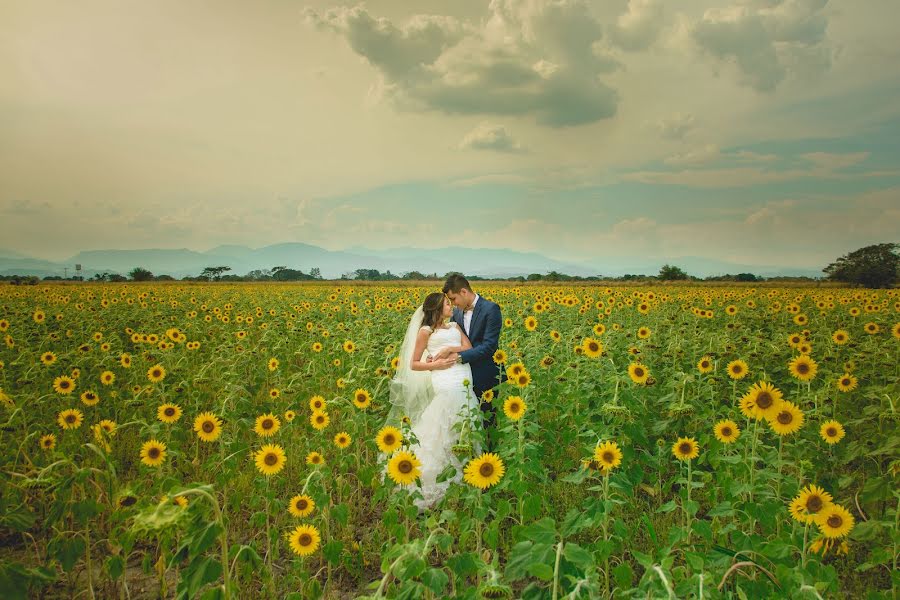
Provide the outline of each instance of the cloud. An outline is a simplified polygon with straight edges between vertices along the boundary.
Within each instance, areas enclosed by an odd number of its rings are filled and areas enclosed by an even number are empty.
[[[627,12],[621,15],[610,31],[610,38],[613,43],[626,50],[635,51],[647,49],[655,42],[664,23],[663,3],[659,0],[629,0]]]
[[[487,123],[482,123],[467,134],[459,144],[459,149],[486,150],[490,150],[507,153],[524,153],[528,151],[511,137],[504,127]]]
[[[684,165],[692,165],[709,163],[718,160],[722,155],[715,144],[710,144],[682,154],[674,155],[664,159],[664,164],[677,166]]]
[[[746,2],[723,8],[710,8],[693,27],[692,37],[703,50],[717,59],[736,63],[742,83],[762,92],[771,92],[790,75],[803,77],[830,69],[832,51],[826,39],[828,20],[823,11],[828,0],[770,0],[765,2]]]
[[[865,160],[869,156],[869,152],[849,153],[838,154],[838,153],[815,152],[801,155],[802,158],[814,164],[816,167],[830,170],[835,169],[843,169],[857,164]]]
[[[490,17],[478,26],[464,24],[451,17],[418,15],[399,26],[384,18],[374,18],[362,6],[333,8],[323,13],[310,9],[305,12],[307,22],[322,30],[329,30],[343,37],[353,50],[378,70],[380,81],[376,83],[374,98],[386,99],[399,110],[415,112],[438,111],[449,114],[532,116],[539,124],[556,128],[580,125],[610,118],[616,114],[619,95],[599,78],[617,67],[616,63],[599,48],[603,28],[583,0],[537,0],[530,2],[496,0],[490,4]]]
[[[660,135],[664,138],[672,140],[681,140],[696,127],[696,118],[691,114],[684,114],[676,112],[669,116],[656,121],[655,126]]]
[[[781,224],[785,223],[785,219],[781,216],[782,210],[795,207],[797,204],[796,200],[787,199],[785,200],[768,202],[762,207],[753,211],[745,218],[744,223],[749,226],[760,224]]]

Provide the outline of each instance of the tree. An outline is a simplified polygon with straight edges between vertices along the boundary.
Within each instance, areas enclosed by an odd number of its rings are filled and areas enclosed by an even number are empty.
[[[322,280],[321,270],[317,267],[313,267],[310,271],[309,275],[314,279]]]
[[[136,267],[129,272],[129,276],[135,281],[151,281],[153,278],[153,273],[150,271],[141,267]]]
[[[872,288],[889,287],[900,278],[900,257],[898,253],[899,243],[882,243],[864,247],[844,255],[823,269],[831,280],[857,284]]]
[[[217,267],[207,267],[201,272],[200,277],[204,278],[208,281],[213,280],[218,282],[221,278],[223,273],[231,270],[231,267],[227,266],[219,266]]]
[[[686,272],[677,266],[665,264],[660,270],[658,277],[659,279],[664,281],[679,280],[685,280],[689,278]]]

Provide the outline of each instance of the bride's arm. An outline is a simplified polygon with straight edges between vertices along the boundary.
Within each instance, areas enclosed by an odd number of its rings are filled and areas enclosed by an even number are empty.
[[[455,362],[455,358],[451,360],[447,358],[434,357],[433,361],[427,362],[420,360],[432,332],[427,329],[420,329],[416,338],[416,344],[413,351],[413,358],[411,359],[410,368],[414,371],[430,371],[444,369],[451,365]]]

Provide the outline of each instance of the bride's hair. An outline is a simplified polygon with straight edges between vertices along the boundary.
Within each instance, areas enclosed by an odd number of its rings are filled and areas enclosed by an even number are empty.
[[[437,327],[443,320],[443,310],[445,298],[444,294],[440,292],[435,292],[427,296],[423,303],[423,325],[427,325],[433,329]]]

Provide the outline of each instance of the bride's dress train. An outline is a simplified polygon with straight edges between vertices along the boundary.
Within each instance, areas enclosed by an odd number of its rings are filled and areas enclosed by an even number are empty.
[[[411,424],[411,428],[418,442],[410,447],[422,464],[420,483],[416,488],[424,498],[415,500],[415,504],[423,511],[442,499],[450,485],[458,483],[462,480],[463,465],[453,452],[453,447],[459,440],[460,433],[457,425],[470,414],[477,415],[472,426],[480,426],[480,404],[473,390],[471,367],[467,364],[455,364],[449,369],[431,371],[434,397],[417,421]],[[461,332],[456,323],[451,322],[449,327],[436,329],[429,338],[427,349],[432,355],[442,348],[459,346],[461,342]],[[454,476],[440,483],[435,481],[449,463],[457,469]]]

